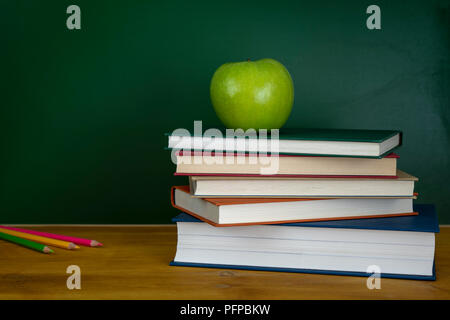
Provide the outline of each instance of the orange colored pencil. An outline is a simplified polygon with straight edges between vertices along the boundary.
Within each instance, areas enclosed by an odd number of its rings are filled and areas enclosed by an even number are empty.
[[[37,242],[43,244],[55,247],[71,250],[75,249],[79,249],[79,247],[73,243],[65,241],[53,239],[35,235],[25,233],[6,229],[2,228],[0,228],[0,232],[21,238]]]

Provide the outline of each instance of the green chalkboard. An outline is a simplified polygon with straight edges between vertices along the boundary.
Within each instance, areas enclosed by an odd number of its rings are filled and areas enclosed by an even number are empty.
[[[400,168],[420,178],[416,189],[420,194],[418,202],[435,203],[438,208],[440,223],[450,223],[450,178],[449,29],[449,1],[375,1],[381,10],[381,29],[369,30],[366,25],[368,7],[373,1],[263,1],[229,0],[225,1],[145,0],[101,1],[67,0],[31,1],[6,0],[1,2],[1,114],[0,219],[2,223],[167,223],[177,212],[169,206],[169,189],[170,185],[186,183],[184,178],[174,176],[164,133],[179,128],[193,129],[193,120],[202,120],[205,126],[220,126],[209,99],[209,83],[215,69],[225,62],[271,57],[282,62],[291,73],[295,88],[295,103],[287,127],[398,129],[404,132],[404,144],[398,151]],[[81,29],[69,30],[66,25],[68,5],[77,4],[81,10]]]

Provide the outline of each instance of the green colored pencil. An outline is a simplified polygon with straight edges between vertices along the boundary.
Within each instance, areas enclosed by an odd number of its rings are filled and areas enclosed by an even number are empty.
[[[24,239],[14,236],[0,232],[0,239],[1,239],[23,246],[44,253],[53,253],[53,250],[46,246],[42,244],[38,243],[25,239]]]

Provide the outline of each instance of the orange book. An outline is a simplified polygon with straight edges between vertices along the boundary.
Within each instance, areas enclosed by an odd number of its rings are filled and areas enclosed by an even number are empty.
[[[299,222],[369,218],[417,215],[418,213],[413,211],[411,198],[328,198],[324,199],[274,198],[201,198],[193,197],[190,193],[189,186],[174,186],[171,190],[171,198],[172,206],[214,226],[237,226],[265,224],[275,224]]]

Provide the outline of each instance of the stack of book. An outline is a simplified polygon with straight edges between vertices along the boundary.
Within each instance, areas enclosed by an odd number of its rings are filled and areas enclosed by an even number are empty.
[[[172,187],[171,194],[172,205],[183,212],[174,219],[178,228],[177,254],[170,265],[193,266],[300,272],[360,275],[365,276],[377,269],[383,277],[423,279],[435,279],[434,265],[435,233],[439,231],[436,214],[433,205],[413,205],[416,177],[397,169],[398,154],[391,152],[403,142],[401,132],[384,130],[363,130],[285,129],[280,132],[275,151],[266,147],[273,142],[270,137],[264,141],[254,137],[235,137],[231,143],[229,137],[209,137],[169,134],[169,147],[177,164],[176,175],[188,176],[190,185]]]

